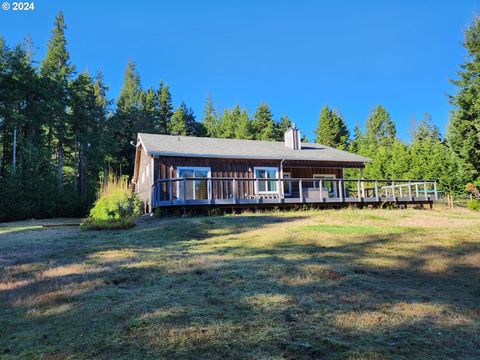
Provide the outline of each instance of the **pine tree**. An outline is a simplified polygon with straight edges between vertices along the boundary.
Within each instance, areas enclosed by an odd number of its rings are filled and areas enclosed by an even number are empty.
[[[97,145],[96,139],[99,134],[99,130],[96,109],[96,99],[93,79],[88,72],[83,72],[72,82],[71,89],[72,130],[74,135],[74,155],[76,159],[76,185],[79,196],[84,197],[87,190],[87,166],[88,162],[89,148],[92,144]]]
[[[480,69],[480,17],[477,16],[474,21],[465,33],[465,37],[464,46],[468,53],[469,60],[461,66],[461,69],[458,74],[460,79],[452,81],[459,89],[458,93],[451,98],[451,103],[455,108],[452,112],[447,134],[448,143],[458,161],[460,176],[465,183],[480,176]]]
[[[359,153],[361,148],[363,144],[364,138],[360,127],[358,124],[355,126],[353,139],[350,142],[349,147],[349,151],[355,153]]]
[[[206,101],[204,109],[203,124],[206,130],[206,135],[210,137],[218,137],[219,129],[219,121],[216,115],[214,106],[213,101],[210,94],[209,94]]]
[[[252,129],[252,122],[249,117],[248,112],[244,109],[243,109],[240,114],[237,124],[235,132],[235,137],[236,139],[240,139],[249,140],[254,138],[254,135]]]
[[[276,139],[276,124],[273,119],[273,115],[267,103],[261,103],[257,108],[253,120],[253,126],[255,133],[255,139],[260,140],[266,140],[271,141]]]
[[[170,134],[177,135],[189,136],[193,136],[200,135],[202,131],[195,119],[192,109],[187,106],[183,101],[180,106],[175,110],[171,119],[170,128]]]
[[[235,118],[234,109],[230,110],[229,109],[225,109],[219,121],[217,135],[221,138],[236,138],[236,129],[237,123],[236,125]],[[238,114],[239,116],[239,111]]]
[[[143,132],[152,133],[160,133],[159,129],[160,117],[158,99],[156,92],[152,87],[141,93],[141,100],[142,118],[138,126],[139,130]]]
[[[277,128],[275,140],[278,141],[284,141],[284,135],[287,130],[292,127],[293,123],[287,115],[283,115],[277,125]]]
[[[157,94],[159,105],[159,122],[157,126],[158,132],[162,134],[167,134],[169,130],[170,126],[170,122],[173,114],[173,109],[172,100],[168,84],[163,85],[163,83],[161,80]]]
[[[389,113],[383,106],[379,105],[371,111],[369,118],[367,119],[366,126],[365,138],[368,143],[372,145],[384,145],[388,146],[392,145],[396,137],[396,129],[395,124],[391,118]]]
[[[69,130],[69,117],[66,111],[69,104],[69,83],[75,68],[71,65],[67,45],[65,34],[66,27],[63,14],[61,11],[57,16],[50,40],[48,46],[46,56],[41,65],[40,74],[44,80],[45,92],[47,98],[46,103],[48,107],[48,113],[47,115],[50,120],[49,126],[54,135],[57,146],[57,186],[61,188],[63,180],[64,155],[63,153]]]
[[[99,162],[102,166],[104,183],[108,180],[109,160],[111,161],[111,144],[114,138],[114,133],[112,128],[111,128],[108,116],[110,102],[107,98],[108,87],[104,84],[103,73],[99,72],[96,76],[94,86],[95,102],[96,118],[98,119],[99,135],[99,143],[97,148],[91,147],[95,151],[99,158]]]
[[[348,146],[349,132],[345,122],[339,113],[331,109],[327,106],[322,109],[317,127],[317,128],[314,132],[316,136],[315,142],[328,146],[341,149],[346,149]]]
[[[386,179],[404,179],[409,171],[411,167],[410,149],[406,144],[402,142],[397,139],[395,139],[389,150],[387,150],[390,155],[390,159],[386,163],[386,171],[382,177]]]
[[[127,65],[124,77],[124,82],[117,101],[116,111],[112,123],[115,128],[114,143],[111,145],[115,146],[114,152],[116,161],[118,165],[120,173],[131,175],[133,174],[134,158],[134,152],[132,149],[131,142],[136,140],[137,133],[141,130],[141,125],[143,121],[142,106],[142,92],[140,77],[136,69],[134,62],[130,60]]]

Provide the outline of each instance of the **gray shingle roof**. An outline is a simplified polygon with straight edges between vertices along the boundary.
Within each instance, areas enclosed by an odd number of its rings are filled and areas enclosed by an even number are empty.
[[[355,154],[339,150],[323,145],[315,143],[302,143],[302,150],[293,150],[286,147],[283,142],[211,138],[139,133],[138,137],[140,141],[149,155],[189,157],[222,158],[251,159],[299,160],[343,162],[354,162],[363,163],[369,161],[369,159]]]

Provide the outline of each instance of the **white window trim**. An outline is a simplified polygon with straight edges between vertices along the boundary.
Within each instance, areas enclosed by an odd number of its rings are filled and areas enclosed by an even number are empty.
[[[286,183],[287,187],[286,185],[288,191],[285,191],[285,182],[283,182],[284,190],[284,195],[291,196],[292,190],[292,183],[291,181],[287,181]],[[284,172],[283,174],[283,178],[285,178],[285,175],[288,175],[288,178],[291,178],[291,172]]]
[[[186,170],[186,169],[195,171],[198,170],[202,171],[203,170],[208,170],[208,174],[206,179],[210,179],[211,177],[211,167],[204,167],[184,166],[177,166],[177,177],[179,180],[179,174],[180,170]],[[207,190],[208,200],[212,199],[211,198],[211,181],[207,181]],[[177,184],[177,198],[181,198],[180,193],[180,181],[178,181]],[[193,194],[194,196],[193,200],[196,200],[196,195],[195,190]],[[187,199],[183,199],[184,201]]]
[[[269,190],[263,191],[259,191],[258,188],[258,182],[261,181],[268,181],[268,179],[264,179],[266,180],[259,180],[255,181],[255,193],[258,194],[279,194],[280,189],[279,188],[278,184],[278,180],[275,181],[277,181],[276,190],[274,191],[267,191]],[[270,170],[274,170],[276,174],[274,177],[278,179],[279,177],[278,167],[254,167],[253,171],[255,179],[257,170],[266,170],[264,171]]]

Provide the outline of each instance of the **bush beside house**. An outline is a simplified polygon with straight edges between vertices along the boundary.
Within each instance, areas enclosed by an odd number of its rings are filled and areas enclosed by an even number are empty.
[[[90,211],[89,217],[82,222],[82,228],[95,230],[110,229],[125,229],[135,226],[134,217],[141,214],[142,205],[136,193],[133,192],[127,178],[116,179],[110,176],[108,183],[102,186],[99,197]]]

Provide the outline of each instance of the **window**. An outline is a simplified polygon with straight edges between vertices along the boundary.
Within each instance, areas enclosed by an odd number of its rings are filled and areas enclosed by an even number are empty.
[[[177,190],[179,195],[178,197],[182,199],[184,198],[184,193],[187,200],[195,200],[210,199],[210,184],[208,180],[211,176],[211,171],[210,167],[177,167],[177,178],[186,178],[185,185],[186,188],[184,192],[184,182],[179,180]],[[194,180],[189,180],[188,178],[198,178]],[[205,177],[205,180],[201,179]]]
[[[322,190],[324,191],[328,191],[329,195],[335,197],[337,196],[337,185],[336,187],[337,182],[335,181],[328,181],[337,177],[333,174],[313,174],[313,178],[316,179],[323,179],[323,186]],[[318,180],[313,182],[314,188],[318,188],[319,184]]]
[[[261,194],[276,193],[278,192],[277,187],[277,180],[275,180],[278,176],[278,169],[275,167],[255,167],[254,172],[255,178],[260,179],[273,179],[271,180],[260,180],[256,181],[256,193]]]
[[[291,195],[292,191],[292,182],[290,181],[284,181],[283,183],[284,191],[284,195],[289,196]],[[291,177],[291,173],[288,172],[284,172],[283,174],[283,178],[288,179],[292,178]]]

